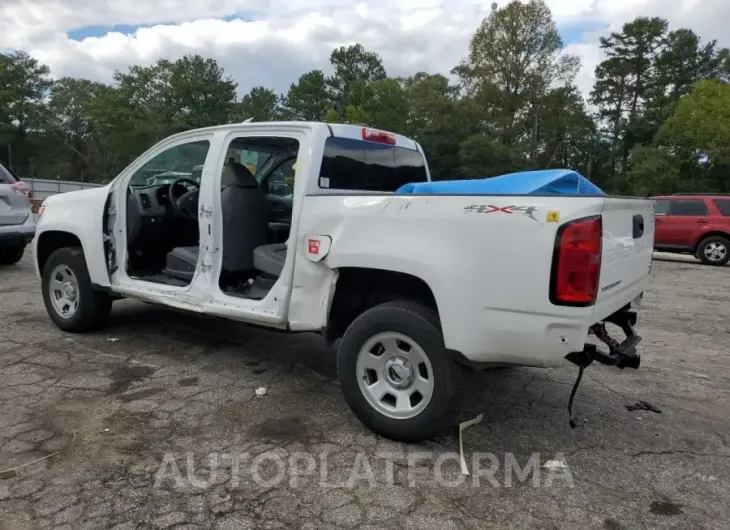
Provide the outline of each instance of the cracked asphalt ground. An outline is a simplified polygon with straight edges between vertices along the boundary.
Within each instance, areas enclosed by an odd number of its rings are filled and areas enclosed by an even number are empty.
[[[558,369],[505,368],[473,375],[464,418],[483,414],[483,421],[464,432],[465,452],[473,474],[459,483],[458,439],[453,432],[425,444],[406,446],[380,439],[364,428],[347,409],[336,384],[334,356],[316,336],[279,334],[251,329],[236,323],[183,315],[131,301],[114,303],[112,326],[99,334],[71,335],[58,331],[46,316],[29,256],[18,265],[0,269],[0,526],[4,530],[32,528],[385,528],[389,529],[510,528],[727,528],[730,520],[730,363],[728,319],[730,315],[730,268],[709,268],[690,260],[655,261],[652,284],[640,313],[642,368],[636,372],[591,365],[578,392],[574,411],[582,420],[578,429],[569,429],[566,404],[577,370],[568,364]],[[542,463],[564,453],[567,468],[550,483],[543,468],[522,477],[509,470],[528,471],[533,455]],[[473,453],[490,453],[497,465],[491,479],[473,468]],[[625,408],[642,399],[661,409],[661,413]],[[264,386],[268,394],[257,398],[254,389]],[[228,455],[211,462],[209,454]]]

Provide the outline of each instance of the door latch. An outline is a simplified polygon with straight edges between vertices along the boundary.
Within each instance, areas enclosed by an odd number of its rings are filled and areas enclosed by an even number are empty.
[[[202,272],[206,272],[210,270],[212,265],[211,261],[207,259],[204,259],[201,264],[201,270]]]
[[[207,207],[204,205],[200,205],[200,216],[209,217],[212,215],[213,208],[211,207]]]

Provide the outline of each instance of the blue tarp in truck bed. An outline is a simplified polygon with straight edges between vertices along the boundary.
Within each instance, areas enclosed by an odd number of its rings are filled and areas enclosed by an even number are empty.
[[[604,195],[603,191],[577,172],[565,169],[545,170],[517,172],[495,177],[478,179],[428,182],[405,184],[395,191],[395,194],[452,194],[479,195],[483,194],[522,195],[550,194],[561,195],[591,196]]]

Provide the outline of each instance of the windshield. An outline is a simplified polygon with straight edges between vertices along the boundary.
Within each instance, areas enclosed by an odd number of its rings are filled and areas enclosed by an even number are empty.
[[[133,186],[146,186],[168,184],[180,178],[185,178],[193,180],[199,183],[202,173],[202,169],[206,159],[209,148],[209,141],[196,141],[172,147],[155,156],[134,173],[130,183]]]

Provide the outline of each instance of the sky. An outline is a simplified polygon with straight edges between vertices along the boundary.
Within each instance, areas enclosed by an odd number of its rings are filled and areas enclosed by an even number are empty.
[[[174,59],[194,53],[213,58],[239,83],[239,94],[246,94],[253,86],[263,85],[283,94],[302,73],[317,68],[329,72],[329,54],[333,48],[358,42],[381,56],[389,75],[408,75],[421,71],[446,74],[467,54],[470,37],[491,8],[491,0],[169,0],[0,0],[0,51],[23,50],[49,66],[53,77],[74,76],[110,83],[114,70],[125,70],[131,65],[150,65],[160,58]],[[575,82],[586,95],[593,84],[595,67],[601,60],[598,38],[638,16],[660,16],[669,20],[670,28],[689,27],[706,40],[717,39],[721,46],[730,46],[730,34],[725,27],[730,17],[730,0],[547,0],[565,44],[564,52],[579,55],[583,64]]]

